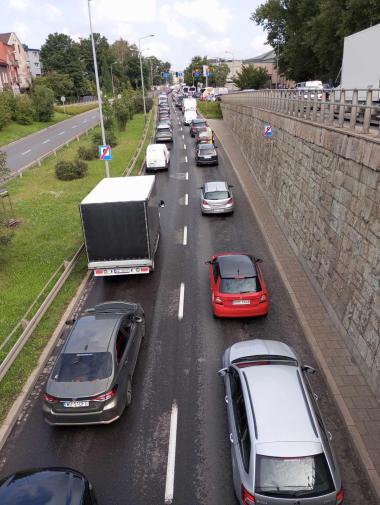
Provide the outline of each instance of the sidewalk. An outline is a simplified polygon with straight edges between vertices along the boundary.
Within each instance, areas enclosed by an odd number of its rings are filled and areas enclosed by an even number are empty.
[[[246,161],[232,132],[223,120],[208,120],[229,157],[250,201],[261,230],[266,239],[282,279],[289,292],[306,338],[323,373],[361,459],[380,501],[380,403],[376,398],[357,366],[352,362],[350,353],[345,343],[326,310],[300,262],[293,251],[271,209],[252,170]]]

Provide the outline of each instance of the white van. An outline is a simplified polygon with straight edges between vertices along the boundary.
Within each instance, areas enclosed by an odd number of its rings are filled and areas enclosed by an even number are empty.
[[[185,125],[190,125],[190,124],[192,120],[197,118],[197,114],[196,110],[186,110],[184,113],[184,119],[183,121]]]
[[[147,148],[146,153],[145,164],[145,168],[146,172],[155,171],[160,169],[167,170],[169,169],[170,161],[170,152],[165,144],[150,144]]]

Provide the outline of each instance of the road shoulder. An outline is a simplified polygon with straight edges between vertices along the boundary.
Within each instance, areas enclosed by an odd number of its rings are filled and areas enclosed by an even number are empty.
[[[283,281],[288,291],[306,338],[322,371],[352,439],[354,445],[366,470],[375,492],[380,500],[380,409],[380,405],[359,369],[355,364],[344,341],[297,256],[288,241],[280,223],[276,218],[254,173],[241,152],[236,138],[223,120],[207,120],[214,130],[228,157],[241,183]]]

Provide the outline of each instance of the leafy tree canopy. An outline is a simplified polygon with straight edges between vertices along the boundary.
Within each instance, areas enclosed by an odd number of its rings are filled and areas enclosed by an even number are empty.
[[[252,65],[243,66],[241,71],[237,73],[234,82],[240,89],[257,89],[264,88],[268,87],[268,81],[271,79],[266,69],[262,67],[255,67]]]

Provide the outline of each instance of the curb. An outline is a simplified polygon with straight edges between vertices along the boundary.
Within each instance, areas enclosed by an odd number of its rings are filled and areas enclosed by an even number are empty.
[[[248,200],[259,227],[264,237],[277,269],[284,284],[288,292],[298,320],[300,324],[306,339],[323,374],[330,390],[332,396],[344,421],[346,427],[355,448],[367,473],[369,480],[372,485],[374,493],[380,498],[380,478],[362,439],[359,431],[338,388],[337,384],[317,343],[312,330],[307,322],[300,305],[290,284],[280,261],[266,233],[265,226],[257,214],[254,205],[241,177],[227,149],[224,146],[224,150],[242,187],[244,193]],[[267,202],[261,187],[253,174],[249,164],[242,153],[241,154],[246,163],[253,181],[255,182],[263,195],[264,201]],[[223,145],[219,136],[218,141]]]
[[[0,450],[2,449],[15,425],[24,406],[26,398],[28,397],[47,362],[50,356],[51,352],[55,346],[62,332],[66,322],[76,305],[82,294],[90,277],[91,272],[87,272],[76,292],[62,316],[57,326],[39,358],[37,365],[29,377],[7,415],[0,428]]]

